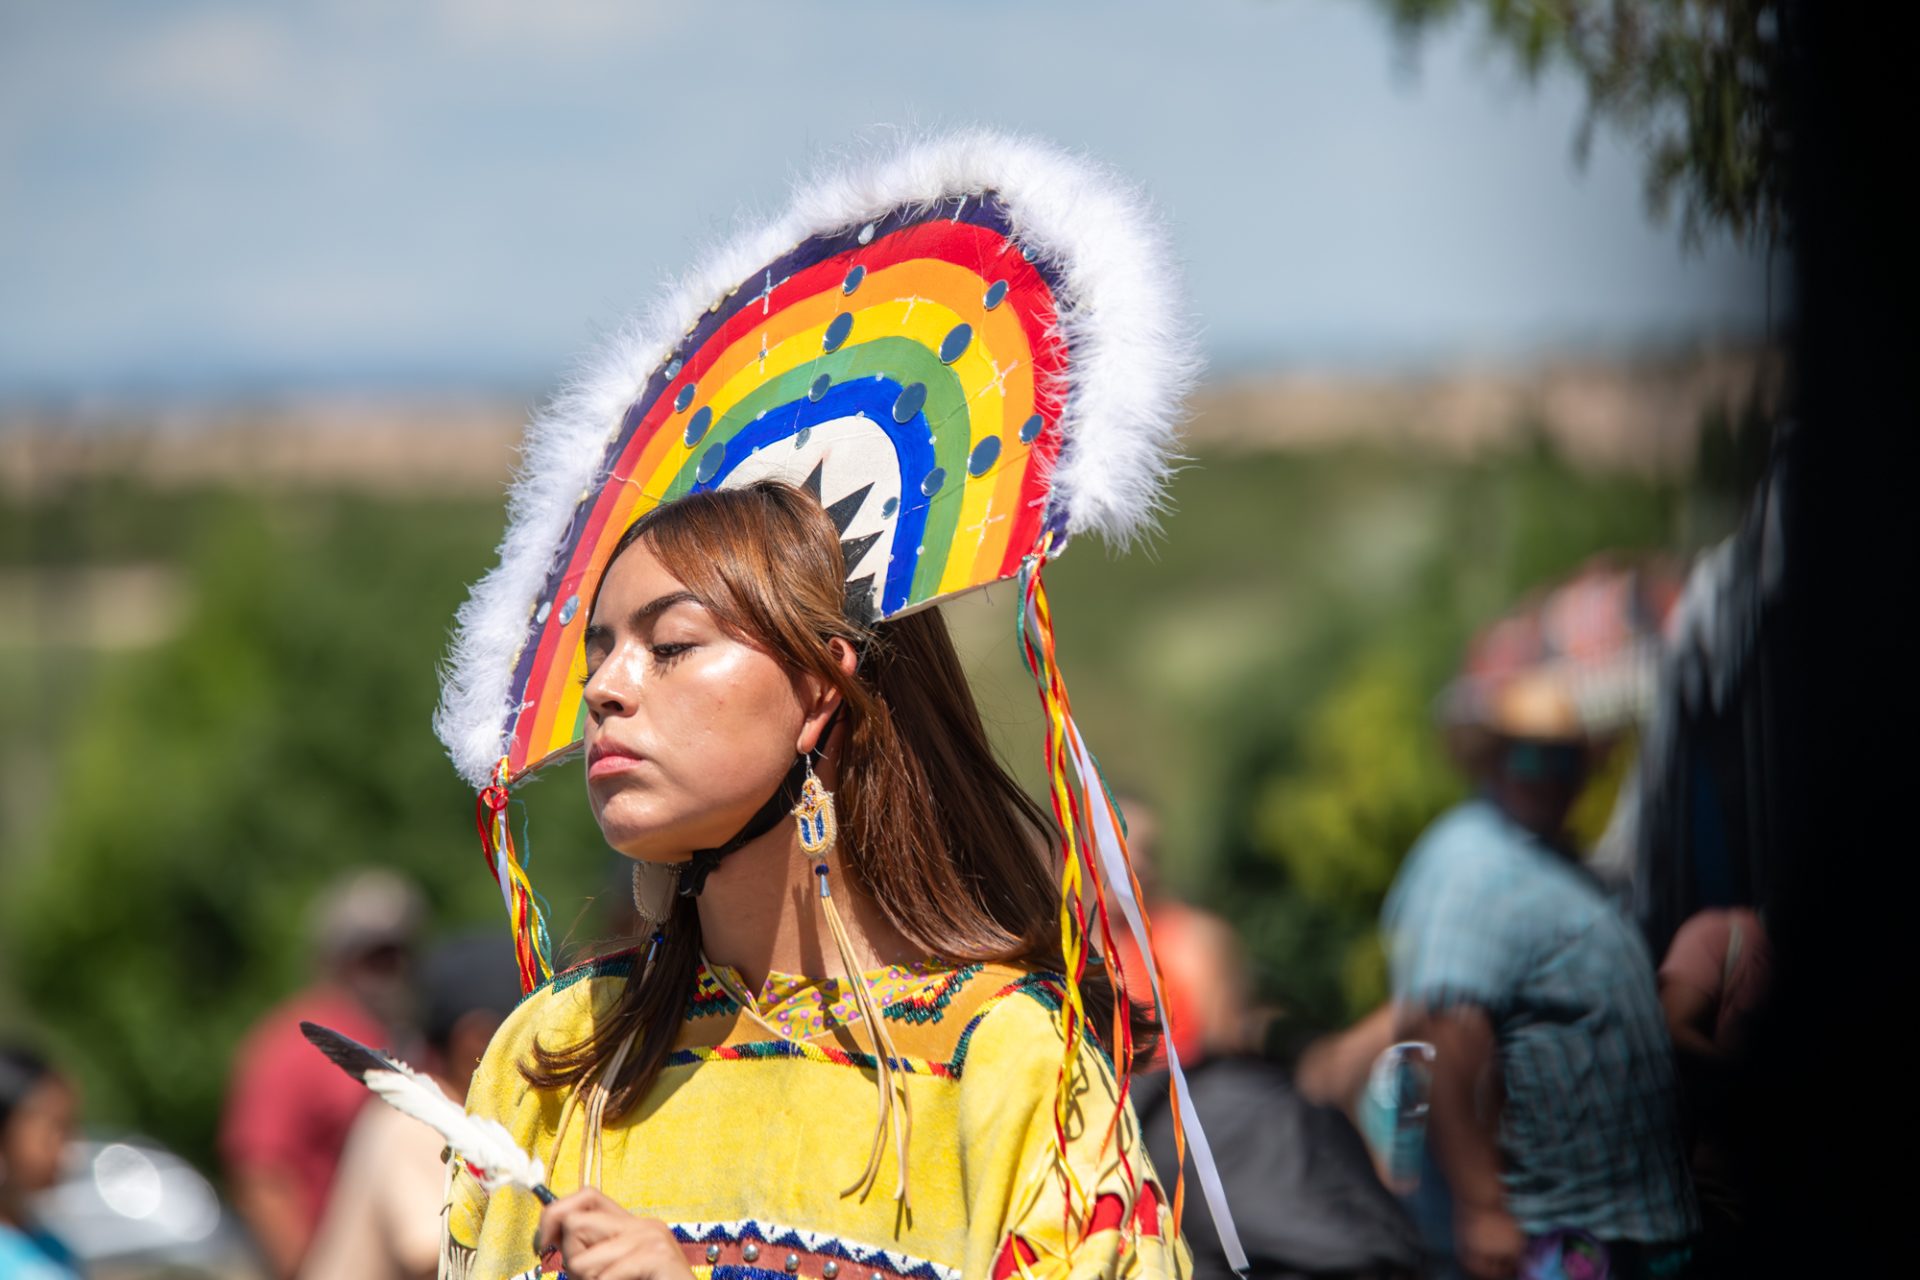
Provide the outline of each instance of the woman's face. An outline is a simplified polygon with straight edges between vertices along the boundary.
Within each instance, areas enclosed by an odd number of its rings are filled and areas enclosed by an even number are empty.
[[[810,717],[806,699],[819,700],[816,680],[795,678],[766,652],[731,637],[643,543],[636,543],[618,557],[603,582],[585,638],[587,783],[592,810],[610,846],[631,857],[658,862],[683,861],[696,850],[720,846],[741,829],[775,790],[824,719],[824,711]]]

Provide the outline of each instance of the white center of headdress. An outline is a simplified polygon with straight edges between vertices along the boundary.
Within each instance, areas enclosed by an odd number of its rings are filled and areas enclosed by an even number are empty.
[[[879,424],[861,414],[822,422],[757,450],[734,466],[720,487],[733,487],[764,479],[782,480],[813,492],[836,523],[847,559],[847,582],[862,585],[877,613],[901,502],[900,468],[892,442]]]

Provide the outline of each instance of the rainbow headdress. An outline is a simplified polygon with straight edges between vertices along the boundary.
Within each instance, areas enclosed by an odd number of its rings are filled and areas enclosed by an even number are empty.
[[[551,973],[545,930],[506,820],[509,787],[580,746],[585,605],[620,535],[644,512],[689,493],[777,477],[811,489],[839,525],[847,565],[849,615],[863,621],[892,618],[1004,578],[1022,581],[1021,642],[1045,703],[1054,808],[1064,831],[1063,928],[1072,980],[1082,976],[1091,945],[1112,956],[1108,901],[1116,901],[1144,956],[1153,954],[1125,854],[1123,830],[1074,722],[1056,664],[1041,568],[1076,535],[1092,531],[1123,547],[1147,528],[1161,503],[1183,400],[1197,368],[1191,330],[1160,233],[1137,196],[1102,168],[1030,141],[970,131],[843,167],[799,188],[785,216],[723,247],[631,328],[529,428],[499,563],[461,609],[435,726],[463,776],[478,789],[480,834],[512,920],[526,985]],[[1068,982],[1069,1063],[1089,1014]],[[1215,1184],[1202,1138],[1183,1104],[1205,1182]]]

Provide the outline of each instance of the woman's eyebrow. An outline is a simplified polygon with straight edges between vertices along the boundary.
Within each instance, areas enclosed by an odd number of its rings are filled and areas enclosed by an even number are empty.
[[[630,618],[629,625],[636,629],[642,627],[667,610],[682,603],[699,603],[698,597],[690,591],[682,590],[663,595],[636,609]]]
[[[702,603],[695,594],[686,589],[661,596],[635,610],[628,619],[629,627],[636,630],[640,629],[666,610],[683,603]],[[597,642],[611,646],[613,629],[605,623],[590,622],[582,634],[583,647]]]

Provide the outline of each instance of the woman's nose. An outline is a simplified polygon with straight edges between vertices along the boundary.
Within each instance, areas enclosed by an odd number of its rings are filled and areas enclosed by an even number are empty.
[[[600,664],[585,686],[583,697],[590,714],[601,717],[630,712],[634,704],[637,686],[627,651],[623,648],[616,651]]]

